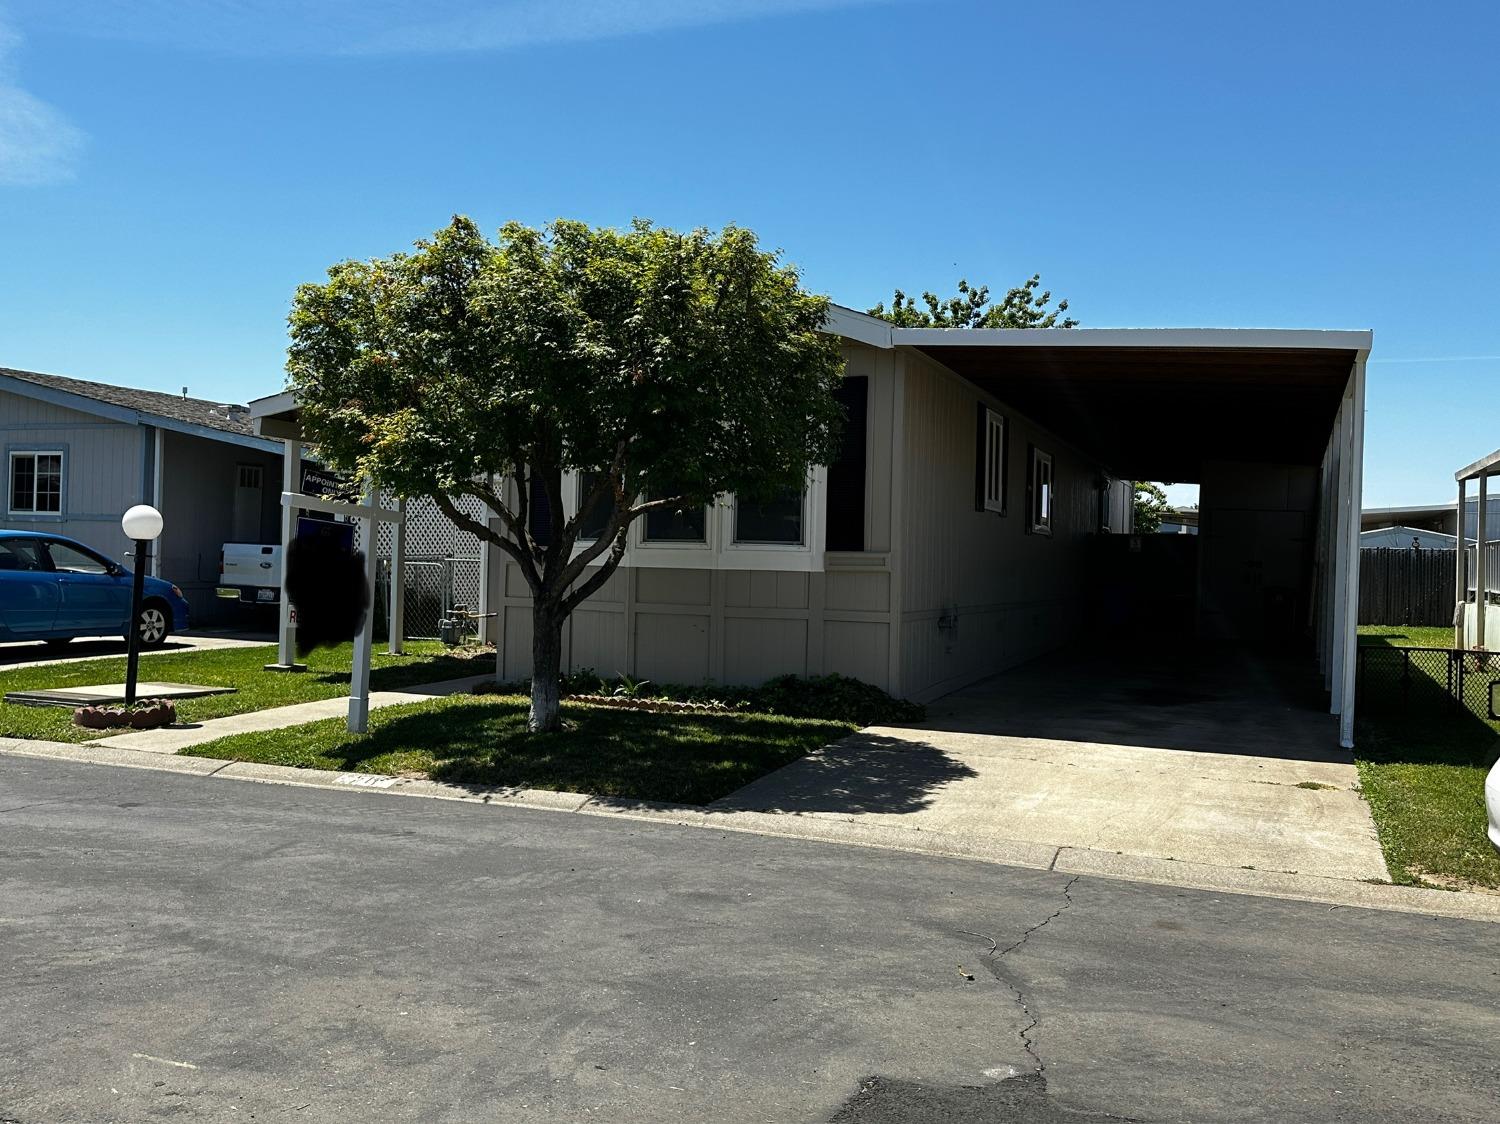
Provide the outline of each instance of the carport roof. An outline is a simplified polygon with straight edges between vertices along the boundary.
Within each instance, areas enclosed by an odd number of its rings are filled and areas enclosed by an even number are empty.
[[[1207,460],[1319,464],[1355,362],[1370,352],[1371,332],[1266,329],[903,329],[840,307],[830,318],[831,331],[879,347],[910,348],[929,357],[1094,456],[1121,477],[1194,483]]]

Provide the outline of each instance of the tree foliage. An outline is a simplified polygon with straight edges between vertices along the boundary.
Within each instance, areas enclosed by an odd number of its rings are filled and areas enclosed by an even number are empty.
[[[1021,285],[1008,290],[998,303],[992,303],[988,286],[971,287],[966,280],[959,280],[957,296],[942,301],[931,291],[924,291],[921,298],[923,307],[899,289],[895,291],[889,310],[882,302],[869,310],[869,314],[889,321],[901,328],[1071,328],[1077,326],[1078,320],[1063,316],[1069,307],[1066,299],[1051,307],[1052,295],[1049,290],[1040,291],[1040,274],[1035,274]]]
[[[741,228],[680,233],[640,221],[624,232],[561,219],[540,230],[510,222],[491,243],[468,218],[458,217],[411,253],[334,265],[326,282],[299,287],[290,318],[289,381],[299,400],[304,430],[325,460],[409,497],[428,496],[455,522],[513,557],[532,592],[535,630],[532,727],[556,726],[557,646],[565,616],[601,587],[623,558],[630,524],[650,510],[702,504],[727,491],[758,498],[804,487],[811,465],[829,462],[836,449],[839,408],[832,394],[843,372],[838,343],[821,332],[828,300],[801,290],[798,275]],[[567,470],[590,482],[576,513],[566,518],[560,479]],[[498,530],[464,513],[461,497],[477,497],[499,522]],[[531,498],[534,481],[546,499],[546,524],[532,534]],[[605,528],[594,541],[580,538],[580,528],[591,517]]]
[[[1173,513],[1173,509],[1169,503],[1164,489],[1158,484],[1148,481],[1133,481],[1134,494],[1133,505],[1133,530],[1137,533],[1154,533],[1158,531],[1166,516]]]

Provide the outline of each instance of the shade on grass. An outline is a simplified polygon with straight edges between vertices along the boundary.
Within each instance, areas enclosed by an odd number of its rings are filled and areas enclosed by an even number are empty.
[[[390,774],[418,773],[453,783],[582,792],[602,796],[696,804],[709,803],[855,729],[852,723],[757,714],[656,713],[574,703],[563,704],[564,731],[533,735],[526,730],[528,699],[516,696],[450,696],[426,702],[399,705],[372,712],[369,734],[349,735],[341,720],[326,720],[292,728],[232,736],[183,751],[194,755],[292,766]]]
[[[188,723],[266,708],[347,695],[351,678],[352,644],[318,650],[308,656],[306,673],[267,672],[262,666],[274,658],[275,648],[263,646],[153,654],[141,660],[141,681],[178,682],[237,688],[236,693],[181,701],[177,705],[179,722]],[[371,690],[388,690],[494,672],[494,650],[450,651],[437,642],[407,642],[405,654],[395,657],[378,650],[372,654]],[[123,656],[63,664],[11,668],[0,671],[0,692],[124,682],[126,661]],[[17,737],[76,742],[100,738],[100,731],[72,726],[70,709],[29,707],[0,703],[0,737]]]
[[[1415,664],[1405,706],[1392,699],[1367,699],[1357,704],[1356,755],[1363,792],[1368,801],[1391,876],[1396,882],[1452,885],[1454,880],[1500,889],[1500,855],[1485,836],[1484,778],[1500,754],[1500,725],[1448,704],[1447,686],[1436,679],[1438,665]],[[1410,647],[1450,647],[1452,628],[1365,626],[1360,629],[1360,643]],[[1433,681],[1422,691],[1423,668]]]

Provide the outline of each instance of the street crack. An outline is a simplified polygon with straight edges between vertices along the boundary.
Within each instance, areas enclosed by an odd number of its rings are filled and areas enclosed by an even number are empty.
[[[1037,1074],[1045,1073],[1046,1065],[1036,1047],[1034,1034],[1040,1023],[1040,1018],[1033,1010],[1022,988],[1008,977],[1000,965],[1006,956],[1024,946],[1031,937],[1073,906],[1071,890],[1081,876],[1074,874],[1062,887],[1063,903],[1056,910],[1025,930],[1017,940],[1002,948],[994,938],[984,934],[966,930],[958,930],[963,935],[976,936],[989,942],[990,947],[985,951],[983,962],[992,977],[1010,991],[1027,1022],[1018,1032],[1024,1051],[1031,1060]]]

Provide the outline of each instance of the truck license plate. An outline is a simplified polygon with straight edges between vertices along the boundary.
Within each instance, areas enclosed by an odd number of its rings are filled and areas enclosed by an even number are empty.
[[[276,600],[277,596],[277,591],[273,589],[258,589],[256,595],[257,601],[264,602],[271,602]]]

